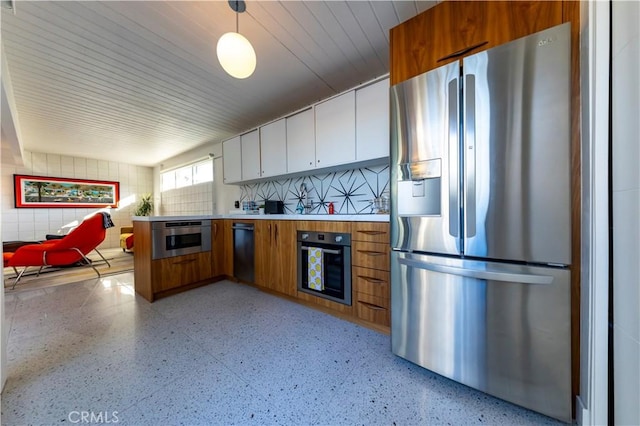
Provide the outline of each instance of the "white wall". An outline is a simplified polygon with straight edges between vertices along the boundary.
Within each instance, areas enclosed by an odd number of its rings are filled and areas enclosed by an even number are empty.
[[[640,425],[640,419],[640,225],[640,84],[638,80],[640,73],[640,3],[635,1],[613,1],[612,45],[613,73],[612,99],[613,103],[612,177],[613,223],[613,255],[614,355],[614,420],[617,425]]]
[[[45,209],[25,208],[15,209],[14,204],[13,174],[21,174],[45,176],[116,181],[120,182],[120,207],[109,210],[116,228],[108,229],[106,238],[99,248],[119,248],[119,227],[131,225],[131,217],[140,196],[153,192],[153,168],[121,163],[25,151],[23,156],[24,166],[17,166],[12,163],[2,163],[1,181],[2,241],[18,240],[33,241],[44,239],[46,234],[54,234],[64,225],[77,220],[81,221],[85,216],[100,209],[76,208],[55,208]]]
[[[233,209],[233,202],[240,199],[240,188],[235,185],[223,185],[222,143],[210,143],[186,152],[180,155],[166,160],[154,169],[155,205],[155,214],[168,215],[192,215],[215,214],[228,214],[230,209]],[[161,172],[208,158],[214,162],[214,182],[181,188],[161,193],[159,176]]]
[[[160,210],[159,214],[165,216],[192,215],[211,215],[214,211],[214,182],[208,182],[195,185],[162,192],[160,198]]]
[[[234,202],[240,200],[241,196],[241,187],[237,185],[225,185],[223,182],[223,161],[221,157],[215,159],[214,164],[214,182],[216,194],[216,201],[215,214],[229,214],[230,210],[234,209]]]

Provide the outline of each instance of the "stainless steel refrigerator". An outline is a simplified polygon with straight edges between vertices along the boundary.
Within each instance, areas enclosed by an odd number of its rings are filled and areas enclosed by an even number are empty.
[[[570,123],[570,24],[564,24],[461,59],[391,87],[391,243],[392,247],[391,336],[393,353],[440,374],[498,397],[565,421],[571,421],[570,263],[571,259]]]

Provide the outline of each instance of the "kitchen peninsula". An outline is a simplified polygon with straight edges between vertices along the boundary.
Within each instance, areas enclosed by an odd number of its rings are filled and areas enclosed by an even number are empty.
[[[235,214],[230,215],[172,216],[132,217],[136,244],[134,256],[135,291],[149,302],[200,286],[207,285],[223,279],[229,279],[251,285],[270,293],[289,298],[344,318],[389,333],[390,308],[389,298],[389,214],[332,215],[309,215],[291,214],[263,215]],[[349,243],[340,259],[326,254],[325,277],[339,265],[343,281],[353,284],[347,289],[352,295],[350,304],[337,303],[321,293],[315,294],[299,291],[299,282],[302,276],[306,277],[307,270],[301,271],[301,256],[307,256],[306,247],[298,240],[310,232],[319,233],[328,240],[334,235],[347,235]],[[249,225],[252,231],[252,265],[255,272],[252,280],[240,279],[234,271],[234,224]],[[333,253],[329,241],[322,241],[325,253]],[[327,287],[333,286],[327,279]]]

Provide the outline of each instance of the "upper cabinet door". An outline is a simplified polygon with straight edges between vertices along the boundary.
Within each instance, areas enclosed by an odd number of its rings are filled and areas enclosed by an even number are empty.
[[[260,178],[260,142],[258,129],[242,135],[241,134],[240,140],[241,138],[242,180],[245,181]]]
[[[316,167],[325,167],[352,162],[356,161],[355,136],[355,91],[350,91],[315,106],[316,136]]]
[[[314,126],[314,118],[313,109],[309,109],[286,118],[287,152],[287,172],[291,173],[309,170],[315,168],[315,149]]]
[[[287,144],[286,123],[286,119],[281,119],[264,126],[260,128],[261,173],[261,177],[268,177],[281,175],[287,173]]]
[[[242,170],[242,159],[241,152],[240,135],[223,142],[223,180],[225,184],[241,182],[242,178],[241,172]]]
[[[464,57],[559,24],[563,21],[563,1],[522,1],[444,1],[395,27],[390,30],[390,84],[394,85],[413,77]]]
[[[356,160],[360,161],[380,158],[389,157],[389,80],[388,78],[360,89],[356,90]]]

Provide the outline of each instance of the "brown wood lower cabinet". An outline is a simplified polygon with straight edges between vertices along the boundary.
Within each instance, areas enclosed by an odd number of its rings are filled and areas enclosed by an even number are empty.
[[[211,275],[214,276],[226,275],[225,266],[225,261],[227,256],[225,254],[225,227],[224,220],[212,220],[211,229],[211,243],[212,247],[211,260]]]
[[[390,315],[389,298],[378,298],[374,296],[358,293],[355,301],[356,309],[356,313],[359,318],[365,321],[389,327],[390,323]]]
[[[276,255],[272,251],[272,225],[270,220],[256,220],[253,222],[254,228],[254,284],[267,288],[271,288],[272,279],[270,275],[271,261],[271,257]]]
[[[217,276],[222,275],[218,268],[222,268],[222,262],[214,261],[213,255],[223,255],[224,249],[223,241],[224,235],[222,221],[216,220],[212,226],[212,251],[152,260],[152,222],[140,221],[133,221],[134,233],[136,240],[136,246],[134,252],[134,286],[137,293],[150,302],[152,302],[158,298],[172,294],[214,281]]]
[[[153,281],[152,285],[155,293],[178,288],[190,284],[206,280],[212,277],[211,270],[212,263],[211,252],[204,252],[195,254],[179,256],[156,260],[152,261],[153,277]]]
[[[273,241],[270,269],[270,288],[276,291],[287,295],[294,296],[297,294],[297,261],[296,223],[293,221],[277,221],[272,221]]]
[[[389,271],[352,266],[352,276],[354,291],[355,314],[362,320],[386,326],[390,326],[390,275]]]
[[[359,241],[352,241],[352,264],[358,266],[382,270],[389,270],[390,260],[389,244],[365,242]]]
[[[370,295],[379,298],[389,298],[390,290],[390,272],[385,270],[380,270],[368,268],[364,268],[359,266],[352,266],[352,279],[358,292],[364,294]]]
[[[296,287],[296,221],[280,220],[256,220],[254,224],[255,230],[255,284],[286,295],[295,296],[297,292]]]
[[[360,319],[383,327],[388,331],[390,324],[390,262],[389,223],[382,223],[354,222],[352,226],[352,277],[354,314]]]
[[[226,218],[223,222],[223,242],[224,250],[223,273],[220,275],[224,275],[228,277],[233,277],[233,253],[234,247],[233,232],[232,225],[234,221]]]
[[[211,282],[223,277],[233,277],[233,238],[232,223],[237,222],[254,224],[255,252],[255,279],[253,284],[268,291],[295,298],[304,303],[361,323],[368,323],[378,330],[388,331],[390,322],[389,223],[375,222],[308,221],[262,219],[212,219],[211,233],[212,251],[155,260],[151,260],[150,223],[134,222],[134,234],[146,237],[137,239],[134,255],[136,292],[149,301]],[[297,290],[298,271],[297,262],[297,231],[309,231],[351,233],[351,253],[352,305],[348,306]]]

